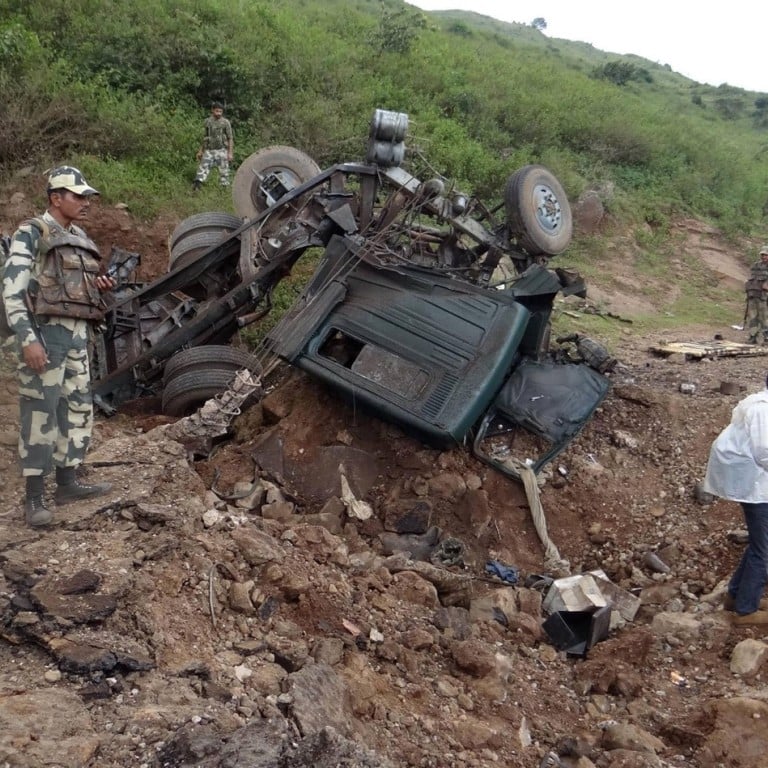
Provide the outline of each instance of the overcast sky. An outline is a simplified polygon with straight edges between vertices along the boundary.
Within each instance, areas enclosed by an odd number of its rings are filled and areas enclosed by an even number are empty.
[[[717,86],[723,83],[768,94],[768,2],[764,0],[734,0],[730,2],[694,2],[690,0],[649,0],[627,3],[616,0],[539,0],[535,2],[528,0],[407,0],[410,4],[426,10],[466,9],[505,21],[529,24],[536,17],[544,18],[547,24],[544,34],[550,37],[587,42],[600,50],[622,54],[637,54],[651,61],[668,65],[675,71],[698,82]]]

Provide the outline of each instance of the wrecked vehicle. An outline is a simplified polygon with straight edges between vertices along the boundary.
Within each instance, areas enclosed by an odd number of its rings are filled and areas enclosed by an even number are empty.
[[[107,411],[142,395],[162,396],[163,411],[178,416],[225,389],[237,369],[247,368],[259,375],[281,360],[298,367],[374,413],[435,445],[471,444],[476,457],[517,479],[517,460],[538,471],[578,433],[608,391],[608,379],[587,364],[556,359],[549,351],[550,317],[556,294],[584,292],[583,282],[567,270],[548,270],[547,260],[566,249],[572,234],[571,212],[562,186],[545,167],[530,164],[513,173],[506,184],[503,203],[491,210],[438,177],[422,181],[403,167],[408,115],[376,109],[371,121],[365,163],[340,163],[322,171],[310,157],[292,147],[269,147],[252,154],[239,168],[232,182],[236,216],[225,213],[200,213],[179,224],[171,238],[169,273],[145,285],[129,282],[129,263],[113,265],[121,279],[94,360],[96,405]],[[295,302],[252,353],[227,345],[240,329],[265,317],[272,308],[274,289],[304,255],[318,260],[314,273]]]

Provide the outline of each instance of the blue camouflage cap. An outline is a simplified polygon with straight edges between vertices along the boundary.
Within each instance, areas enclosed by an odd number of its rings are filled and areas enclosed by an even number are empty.
[[[79,195],[88,195],[99,194],[97,190],[89,186],[80,170],[70,166],[61,166],[49,171],[47,187],[48,192],[59,189],[65,189]]]

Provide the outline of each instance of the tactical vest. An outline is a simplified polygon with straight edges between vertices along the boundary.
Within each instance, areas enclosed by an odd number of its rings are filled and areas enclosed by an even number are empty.
[[[104,320],[105,306],[95,282],[101,271],[101,256],[96,245],[86,236],[65,231],[41,240],[33,276],[28,290],[34,315],[40,317],[65,317],[95,321]]]
[[[101,271],[100,263],[101,257],[97,247],[86,235],[62,231],[51,234],[49,225],[42,218],[36,217],[23,223],[32,225],[40,231],[40,240],[28,291],[32,313],[39,317],[67,317],[97,321],[103,320],[105,309],[101,294],[93,282]],[[0,289],[0,339],[14,335],[8,323],[2,293]],[[0,269],[0,287],[2,283],[4,267]]]
[[[745,284],[745,290],[748,298],[760,298],[763,294],[763,281],[751,277]]]
[[[231,127],[229,121],[223,117],[218,120],[208,117],[205,121],[205,131],[204,144],[205,148],[210,150],[225,149],[229,148],[229,137],[231,133]]]
[[[764,288],[765,284],[768,283],[768,266],[761,261],[759,261],[752,265],[750,278],[745,282],[745,290],[748,298],[764,298],[768,297],[768,293]]]

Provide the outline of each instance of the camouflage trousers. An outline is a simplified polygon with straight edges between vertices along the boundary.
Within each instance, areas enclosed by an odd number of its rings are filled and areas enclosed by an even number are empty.
[[[748,297],[747,302],[745,327],[748,331],[750,340],[755,341],[763,340],[768,341],[768,301],[764,298],[758,298]]]
[[[76,321],[69,326],[54,324],[41,324],[40,328],[47,350],[49,362],[43,374],[37,374],[25,365],[21,356],[18,368],[20,415],[19,456],[23,476],[46,475],[55,467],[77,466],[83,462],[91,437],[93,422],[93,413],[88,351],[88,327],[86,321]]]
[[[218,167],[219,173],[219,179],[221,186],[229,186],[229,168],[228,153],[226,149],[217,149],[215,150],[204,150],[201,161],[196,174],[195,181],[201,182],[205,182],[211,170],[214,166]]]

